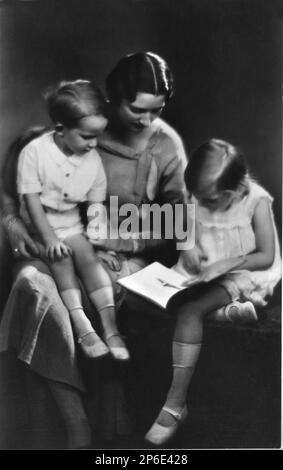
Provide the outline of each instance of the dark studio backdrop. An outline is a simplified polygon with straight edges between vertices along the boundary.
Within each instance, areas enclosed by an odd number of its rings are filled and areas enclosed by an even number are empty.
[[[103,89],[104,79],[119,58],[130,52],[145,50],[156,52],[166,59],[175,74],[176,92],[164,114],[165,119],[177,129],[184,141],[188,152],[208,138],[215,137],[226,139],[242,147],[248,158],[252,170],[262,185],[274,196],[275,202],[274,206],[277,225],[281,229],[281,185],[282,129],[281,118],[282,26],[282,2],[278,0],[0,0],[0,167],[9,143],[29,125],[48,123],[41,94],[48,85],[60,79],[93,78]],[[9,289],[9,277],[10,259],[7,255],[7,245],[0,231],[0,312]],[[257,359],[251,367],[257,368],[261,378],[263,360]],[[261,407],[270,399],[259,399]],[[266,379],[269,388],[273,390],[270,379]],[[255,441],[260,442],[260,428]],[[249,363],[246,355],[241,361]],[[277,422],[279,408],[275,408]]]
[[[166,58],[174,72],[176,83],[175,95],[163,116],[179,131],[189,152],[207,138],[214,137],[226,139],[242,147],[248,158],[253,172],[274,197],[276,220],[281,227],[281,144],[282,136],[281,121],[282,3],[277,0],[65,0],[0,0],[0,105],[1,115],[0,138],[0,165],[10,142],[29,125],[47,122],[41,93],[49,84],[58,80],[82,77],[93,79],[103,88],[104,79],[119,58],[129,52],[143,50],[151,50]],[[5,254],[6,248],[0,232],[0,257],[2,261],[1,278],[5,269]]]
[[[51,83],[59,79],[80,77],[94,79],[102,88],[105,77],[119,58],[129,52],[141,50],[155,51],[167,59],[174,73],[176,81],[176,93],[165,114],[166,118],[181,134],[189,151],[204,140],[213,136],[230,140],[244,149],[254,171],[261,182],[274,195],[277,219],[280,224],[281,174],[281,28],[280,1],[267,0],[44,0],[1,0],[0,5],[0,29],[1,33],[0,56],[0,107],[1,111],[0,144],[1,162],[5,150],[10,141],[29,125],[46,122],[46,118],[41,93]]]

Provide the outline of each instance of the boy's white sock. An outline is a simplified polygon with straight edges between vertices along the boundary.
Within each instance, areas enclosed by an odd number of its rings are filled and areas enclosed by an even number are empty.
[[[90,293],[89,296],[99,312],[102,324],[103,330],[103,335],[104,339],[113,352],[113,348],[119,348],[123,350],[122,354],[124,358],[128,357],[128,353],[124,342],[122,338],[119,333],[116,321],[116,316],[114,298],[112,286],[106,286]]]
[[[69,311],[73,326],[75,332],[78,337],[81,337],[87,333],[94,331],[94,330],[82,307],[82,301],[80,289],[72,288],[60,292],[61,297],[64,303]]]
[[[110,307],[115,307],[114,298],[114,296],[112,286],[106,286],[101,288],[100,288],[90,293],[89,292],[89,297],[99,312],[100,312],[104,309]]]

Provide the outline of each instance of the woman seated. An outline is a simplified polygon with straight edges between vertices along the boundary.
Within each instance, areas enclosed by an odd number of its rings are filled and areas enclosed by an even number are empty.
[[[143,203],[175,204],[184,202],[183,170],[186,164],[186,157],[182,142],[177,133],[159,117],[173,94],[173,78],[167,63],[156,54],[148,52],[131,54],[120,60],[106,79],[106,85],[109,101],[108,126],[98,139],[97,149],[102,159],[107,179],[108,208],[113,211],[110,196],[116,196],[115,216],[124,203],[136,204],[139,218],[143,218],[142,207]],[[37,258],[38,251],[19,215],[19,202],[17,198],[15,176],[19,152],[27,142],[20,139],[9,153],[4,170],[4,189],[2,219],[16,261],[15,270],[15,280],[2,318],[0,334],[0,351],[14,348],[17,352],[17,357],[29,365],[31,369],[45,378],[64,419],[68,433],[68,448],[79,448],[90,444],[90,429],[80,395],[84,388],[78,367],[76,346],[68,312],[60,297],[47,265]],[[95,242],[96,248],[100,248],[100,257],[104,262],[113,281],[124,275],[139,270],[154,259],[164,260],[164,255],[175,248],[171,241],[137,233],[135,237],[99,240]],[[115,294],[121,297],[118,287]],[[117,221],[121,224],[125,215]],[[109,220],[114,216],[110,213]]]

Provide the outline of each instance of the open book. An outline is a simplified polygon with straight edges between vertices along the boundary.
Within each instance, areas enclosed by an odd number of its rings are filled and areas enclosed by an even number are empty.
[[[202,272],[200,276],[187,274],[186,276],[177,272],[174,268],[168,268],[158,262],[155,262],[135,273],[120,279],[117,282],[122,286],[134,293],[139,295],[159,306],[165,309],[170,299],[179,292],[191,286],[205,282],[206,283],[238,267],[243,263],[243,259],[233,260],[225,260],[214,265],[209,266]]]

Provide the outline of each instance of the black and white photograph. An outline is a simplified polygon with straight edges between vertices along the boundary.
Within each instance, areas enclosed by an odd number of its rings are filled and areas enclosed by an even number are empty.
[[[193,450],[281,450],[282,415],[281,411],[282,137],[282,59],[283,3],[279,0],[0,0],[0,261],[0,450],[50,451],[93,451],[92,464],[188,464]]]

